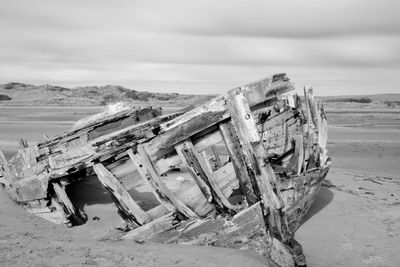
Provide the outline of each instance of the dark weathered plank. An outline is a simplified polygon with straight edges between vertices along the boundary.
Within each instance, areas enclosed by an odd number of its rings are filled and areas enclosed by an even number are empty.
[[[211,146],[212,152],[213,154],[215,159],[216,167],[219,168],[222,166],[221,160],[217,149],[215,145],[213,145]]]
[[[176,211],[178,212],[186,218],[197,217],[197,215],[189,208],[177,198],[173,194],[165,185],[161,180],[154,168],[145,151],[141,145],[138,144],[136,154],[132,150],[128,150],[128,154],[137,169],[146,183],[150,185],[156,198],[169,210],[173,212]]]
[[[296,135],[294,141],[295,139],[295,149],[291,159],[291,164],[294,174],[300,174],[302,170],[304,157],[304,151],[303,136],[301,135]]]
[[[4,176],[3,177],[3,184],[8,185],[10,181],[7,179],[10,179],[10,170],[8,164],[8,162],[5,157],[2,151],[0,149],[0,177]]]
[[[237,177],[238,177],[241,189],[245,196],[248,205],[252,205],[260,200],[258,196],[254,193],[253,185],[248,173],[246,163],[243,154],[239,139],[230,121],[219,124],[220,130],[221,133],[229,154],[233,163],[234,169]]]
[[[62,205],[64,206],[65,210],[64,210],[67,215],[67,218],[71,221],[73,225],[76,225],[83,224],[85,221],[80,215],[70,200],[65,191],[59,183],[60,182],[54,181],[56,182],[52,182],[53,188],[58,200],[59,200]]]
[[[114,197],[117,202],[117,206],[124,215],[124,219],[128,219],[134,222],[139,225],[142,225],[150,221],[149,215],[133,200],[131,196],[118,180],[113,176],[111,172],[106,169],[101,163],[100,163],[93,166],[93,169],[97,176],[100,181],[103,185]]]
[[[263,147],[262,147],[260,135],[246,99],[242,91],[238,90],[237,92],[232,92],[229,99],[228,106],[232,119],[232,123],[243,147],[244,155],[248,167],[252,168],[252,172],[255,176],[257,184],[259,188],[261,196],[266,206],[271,206],[276,209],[281,208],[282,204],[278,195],[274,192],[274,188],[276,185],[276,179],[274,174],[270,165],[264,162],[265,151]]]

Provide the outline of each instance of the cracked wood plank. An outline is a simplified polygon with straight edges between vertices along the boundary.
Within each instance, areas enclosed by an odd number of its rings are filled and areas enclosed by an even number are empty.
[[[64,189],[59,183],[60,182],[56,181],[52,183],[55,194],[57,198],[63,206],[64,207],[64,211],[68,220],[74,225],[76,225],[83,224],[85,221],[74,206],[66,193]]]
[[[219,187],[213,174],[209,169],[206,163],[203,158],[199,154],[193,145],[191,141],[187,140],[182,143],[174,147],[192,176],[203,190],[202,191],[203,193],[207,191],[211,193],[211,199],[216,203],[219,208],[226,209],[230,212],[235,213],[240,207],[231,204]],[[210,197],[209,195],[206,196]]]
[[[266,158],[265,151],[261,143],[260,135],[246,98],[242,90],[230,91],[230,98],[228,102],[228,106],[232,117],[232,123],[240,139],[242,144],[247,165],[249,170],[255,178],[262,201],[262,208],[266,221],[266,226],[272,236],[280,240],[287,248],[291,253],[290,255],[300,263],[304,258],[303,253],[297,254],[300,250],[292,251],[292,247],[290,247],[294,240],[293,236],[288,226],[285,221],[285,215],[281,213],[284,203],[277,186],[277,180],[270,164],[267,163],[263,160]],[[277,263],[286,266],[295,266],[289,262],[294,259],[285,257]],[[271,251],[272,255],[276,251]],[[275,249],[273,245],[272,250]]]
[[[254,204],[259,201],[259,197],[255,194],[252,182],[247,170],[246,162],[243,156],[242,150],[239,139],[235,131],[231,122],[225,122],[219,124],[220,131],[227,149],[232,161],[236,175],[237,176],[243,193],[249,206]]]
[[[149,184],[155,197],[169,210],[173,212],[177,211],[181,215],[186,218],[197,217],[197,214],[195,213],[181,201],[177,198],[174,195],[166,186],[161,180],[159,176],[156,172],[149,158],[144,149],[141,145],[137,145],[137,153],[134,153],[132,149],[128,150],[127,152],[132,161],[139,172],[144,181]]]
[[[94,164],[93,169],[97,176],[100,181],[107,190],[113,195],[116,202],[118,208],[123,214],[123,218],[138,225],[142,225],[150,221],[150,217],[133,199],[126,189],[122,185],[106,167],[103,164],[99,163],[95,165]]]

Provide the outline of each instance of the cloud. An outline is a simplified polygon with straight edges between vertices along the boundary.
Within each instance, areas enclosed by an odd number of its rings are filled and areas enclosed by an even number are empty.
[[[321,86],[323,94],[334,92],[373,92],[378,88],[395,93],[400,83],[400,78],[396,78],[400,65],[400,18],[396,13],[400,6],[397,1],[381,0],[364,1],[360,0],[323,2],[314,0],[298,1],[199,1],[120,1],[116,4],[109,1],[96,0],[48,1],[34,2],[26,0],[5,0],[0,11],[0,28],[2,35],[0,46],[0,82],[23,81],[34,83],[53,83],[68,86],[111,83],[155,91],[169,91],[190,92],[219,93],[234,86],[277,72],[287,72],[299,83],[314,83]],[[375,82],[376,77],[387,77],[386,84]]]
[[[166,1],[155,4],[154,1],[146,1],[147,5],[140,6],[144,16],[138,15],[142,19],[148,21],[148,25],[159,31],[175,31],[190,34],[226,36],[226,35],[241,36],[266,37],[312,38],[358,34],[398,34],[400,30],[400,19],[398,12],[400,5],[398,1],[387,0],[377,1],[354,0],[350,1],[346,0],[327,1],[313,0],[295,1],[291,0],[271,1],[257,0],[249,2],[244,0],[222,1],[217,2],[210,0],[204,1]]]

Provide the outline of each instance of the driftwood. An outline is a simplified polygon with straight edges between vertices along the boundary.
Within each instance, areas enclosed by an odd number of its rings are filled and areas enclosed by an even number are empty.
[[[94,174],[111,196],[117,208],[118,214],[125,220],[128,232],[123,239],[148,240],[166,243],[219,246],[240,249],[249,249],[268,257],[281,266],[302,266],[306,264],[301,245],[295,240],[294,235],[303,217],[315,200],[322,182],[328,172],[330,163],[326,148],[327,134],[327,123],[322,104],[313,97],[312,88],[304,88],[304,101],[291,93],[294,88],[285,74],[278,74],[230,91],[195,109],[162,116],[160,109],[146,108],[124,111],[87,122],[55,137],[30,145],[25,141],[21,142],[23,148],[8,162],[0,152],[0,182],[4,184],[12,197],[30,212],[54,222],[75,225],[84,223],[87,218],[83,211],[77,209],[69,198],[66,189],[69,185]],[[149,193],[149,199],[138,200],[132,190],[143,190]]]

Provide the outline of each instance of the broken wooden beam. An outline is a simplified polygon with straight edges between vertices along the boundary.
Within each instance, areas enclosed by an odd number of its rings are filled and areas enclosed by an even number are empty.
[[[187,140],[174,147],[194,179],[196,180],[199,185],[203,187],[203,190],[211,192],[211,198],[219,208],[226,209],[230,212],[235,213],[241,207],[237,207],[231,204],[227,198],[223,193],[215,181],[215,177],[209,169],[203,158],[198,153],[190,140]]]
[[[245,197],[247,202],[250,206],[254,204],[260,200],[255,192],[253,183],[249,175],[239,139],[235,131],[231,122],[225,122],[219,124],[219,128],[225,144],[233,164],[235,172],[240,184],[240,187]]]
[[[169,210],[173,212],[177,211],[180,214],[185,218],[197,217],[196,213],[195,213],[183,203],[178,199],[172,193],[161,180],[154,168],[145,151],[140,144],[139,146],[138,144],[136,153],[134,153],[132,149],[128,150],[127,152],[132,161],[139,172],[144,181],[150,185],[153,193],[158,200]]]
[[[79,212],[74,206],[63,188],[58,181],[53,181],[52,184],[56,197],[60,204],[64,207],[64,211],[68,220],[74,225],[79,225],[85,223],[86,220],[82,216]]]
[[[171,229],[176,226],[179,222],[180,221],[176,219],[176,214],[172,213],[169,213],[165,215],[142,226],[130,231],[121,238],[124,239],[132,239],[138,241],[145,241],[150,239],[158,234],[159,234]]]
[[[111,193],[114,199],[119,210],[123,215],[122,217],[130,223],[134,223],[138,225],[142,225],[150,221],[149,215],[136,203],[128,192],[114,176],[111,172],[106,169],[103,164],[99,163],[95,165],[94,164],[93,169],[102,185]]]

